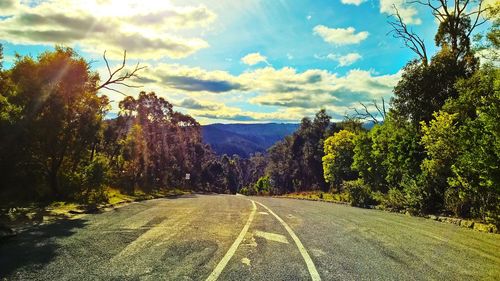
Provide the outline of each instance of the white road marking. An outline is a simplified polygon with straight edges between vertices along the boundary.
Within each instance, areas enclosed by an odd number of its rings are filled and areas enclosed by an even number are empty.
[[[249,259],[245,257],[246,258],[242,258],[241,261],[242,263],[248,266],[250,266],[251,262],[250,259]]]
[[[274,216],[284,227],[290,235],[294,241],[306,264],[309,271],[311,277],[313,281],[317,281],[321,280],[321,278],[312,260],[307,252],[307,251],[297,236],[286,222],[273,212],[271,209],[259,202],[255,202],[265,208],[268,212]],[[250,201],[254,202],[253,200]]]
[[[273,241],[287,244],[289,243],[286,237],[282,235],[279,234],[266,232],[260,231],[256,230],[258,231],[255,231],[255,235],[259,237],[265,238],[265,239]]]
[[[250,200],[252,203],[252,210],[248,219],[245,225],[241,231],[239,235],[233,243],[225,255],[210,275],[206,280],[209,281],[216,281],[229,261],[236,251],[238,247],[242,241],[248,230],[254,218],[257,208],[254,201]]]

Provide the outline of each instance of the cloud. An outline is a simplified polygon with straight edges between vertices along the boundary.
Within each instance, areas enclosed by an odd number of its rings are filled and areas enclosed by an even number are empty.
[[[267,57],[266,57],[262,55],[258,52],[254,53],[251,53],[241,58],[241,62],[242,62],[245,64],[252,66],[262,62],[266,62],[264,63],[269,64],[267,61]]]
[[[345,55],[341,56],[333,54],[329,54],[325,57],[327,58],[339,62],[339,66],[342,67],[351,65],[362,58],[362,56],[358,53],[352,52],[354,53],[349,53]]]
[[[241,88],[241,85],[232,83],[227,81],[207,80],[199,79],[191,77],[177,76],[169,76],[163,78],[163,82],[168,85],[174,88],[189,91],[197,92],[204,91],[216,93],[225,92]]]
[[[33,6],[22,5],[8,17],[0,19],[0,38],[14,44],[43,45],[65,44],[72,46],[79,45],[84,51],[101,54],[106,49],[111,57],[120,57],[123,50],[127,50],[129,58],[156,59],[165,57],[176,58],[183,58],[209,46],[207,42],[200,38],[194,37],[184,37],[176,34],[176,30],[201,26],[205,26],[215,20],[215,14],[203,6],[182,8],[152,4],[153,2],[145,0],[143,5],[138,5],[134,10],[126,5],[138,4],[139,0],[130,0],[118,2],[114,0],[98,0],[82,1],[54,0]]]
[[[9,16],[13,14],[20,8],[19,1],[17,0],[4,0],[0,1],[0,16]]]
[[[297,73],[294,69],[286,68],[279,70],[268,68],[259,72],[250,73],[245,75],[254,75],[253,80],[254,91],[258,90],[261,94],[256,97],[251,99],[251,102],[258,104],[272,106],[304,108],[305,109],[316,109],[328,105],[333,106],[338,110],[345,110],[354,105],[359,101],[367,102],[382,97],[390,97],[393,89],[399,79],[400,74],[386,75],[375,76],[371,71],[357,70],[351,70],[344,76],[340,77],[335,74],[322,70],[311,70],[301,73]],[[288,91],[280,91],[280,89],[292,86],[296,87]],[[322,79],[311,81],[310,77],[315,77],[312,75],[316,75]]]
[[[418,25],[422,23],[421,19],[418,16],[418,10],[414,7],[411,6],[406,3],[406,0],[380,0],[380,12],[386,14],[391,15],[395,15],[395,8],[397,9],[402,19],[405,24],[411,24]]]
[[[343,4],[354,5],[358,6],[367,1],[368,0],[341,0],[341,1]]]
[[[144,89],[155,90],[158,94],[162,94],[168,99],[181,101],[177,105],[186,109],[196,118],[215,119],[246,122],[256,121],[298,121],[304,116],[311,116],[321,108],[325,108],[332,114],[338,117],[349,111],[353,107],[358,106],[358,102],[368,103],[383,97],[388,101],[392,95],[392,90],[400,77],[400,73],[379,75],[369,70],[354,69],[341,76],[326,70],[314,69],[299,71],[291,67],[285,67],[277,69],[271,66],[246,71],[238,75],[233,75],[224,71],[211,71],[196,67],[162,63],[148,66],[136,83],[142,85]],[[238,104],[245,103],[249,106],[230,107],[226,105],[231,101]],[[126,89],[125,94],[134,94],[137,89]]]
[[[323,25],[318,25],[313,28],[314,34],[322,37],[324,41],[333,45],[337,45],[338,46],[343,45],[358,44],[364,40],[368,37],[369,33],[365,31],[363,31],[356,33],[356,29],[352,27],[344,28],[330,28]]]
[[[213,111],[218,110],[222,107],[221,106],[215,103],[203,102],[201,102],[192,98],[186,98],[176,106],[182,107],[187,109],[204,110]]]
[[[204,26],[213,22],[216,18],[216,14],[201,4],[200,6],[195,7],[191,7],[163,9],[152,11],[147,11],[143,13],[127,17],[128,23],[136,25],[157,26],[155,27],[168,26],[179,29],[190,28]]]
[[[168,64],[163,63],[156,65],[144,65],[148,67],[141,73],[140,77],[136,82],[146,84],[160,84],[165,88],[172,90],[180,90],[188,92],[200,92],[221,93],[236,90],[244,90],[244,86],[238,82],[235,77],[224,71],[207,71],[203,69],[195,67],[188,67],[176,64]]]

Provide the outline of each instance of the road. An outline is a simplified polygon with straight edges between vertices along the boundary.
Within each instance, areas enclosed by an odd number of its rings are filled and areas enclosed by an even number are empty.
[[[41,226],[0,243],[0,279],[15,280],[316,280],[413,280],[500,280],[500,235],[482,233],[435,221],[391,213],[320,202],[273,198],[224,195],[190,195],[176,198],[144,201],[99,214],[90,214]]]

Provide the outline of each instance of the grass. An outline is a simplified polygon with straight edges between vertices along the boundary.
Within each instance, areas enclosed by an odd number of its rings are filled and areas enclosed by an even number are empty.
[[[306,200],[328,202],[344,204],[350,204],[348,199],[347,194],[343,193],[340,194],[336,193],[330,193],[318,191],[308,191],[306,192],[298,192],[281,195],[275,197],[285,198],[289,198]],[[461,218],[456,218],[441,216],[431,215],[427,215],[424,217],[434,220],[442,222],[454,224],[462,227],[476,230],[484,232],[500,233],[498,227],[494,224],[482,221],[470,220],[465,219]],[[388,211],[392,211],[389,209],[375,207],[378,209]],[[410,214],[407,211],[406,214]]]
[[[112,188],[108,188],[105,192],[109,204],[118,204],[126,202],[134,201],[137,197],[133,195],[128,195],[121,192],[117,189]]]
[[[286,194],[277,197],[290,198],[301,199],[317,201],[331,202],[338,203],[348,203],[348,199],[346,194],[329,193],[325,192],[317,191],[310,191],[306,192],[298,192]]]
[[[0,211],[0,226],[6,226],[10,228],[23,228],[26,226],[54,220],[60,218],[69,218],[79,214],[84,213],[89,210],[100,209],[110,207],[114,207],[135,201],[140,201],[177,195],[190,194],[191,191],[176,189],[161,190],[150,193],[145,193],[142,191],[137,191],[132,194],[127,194],[123,193],[118,189],[109,187],[104,190],[104,194],[107,201],[96,204],[85,204],[68,201],[54,201],[46,205],[31,203],[19,204],[18,206],[2,209]]]

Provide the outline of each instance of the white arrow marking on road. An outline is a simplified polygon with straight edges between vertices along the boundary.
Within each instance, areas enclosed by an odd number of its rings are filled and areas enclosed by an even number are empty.
[[[287,244],[289,243],[286,237],[282,235],[279,234],[266,232],[256,230],[254,234],[258,237],[266,238],[265,239],[273,241]]]
[[[242,241],[248,230],[252,222],[256,212],[257,207],[256,206],[254,201],[250,200],[252,203],[252,210],[250,215],[245,225],[241,231],[239,235],[232,245],[228,251],[222,259],[218,264],[211,274],[206,280],[209,281],[213,281],[217,280],[217,279],[229,261],[236,251],[238,247]]]
[[[312,260],[307,252],[307,251],[297,236],[286,222],[284,221],[270,209],[266,206],[259,202],[255,202],[260,205],[269,211],[284,227],[290,235],[294,241],[306,264],[309,271],[311,277],[313,281],[317,281],[321,280],[321,278]]]

